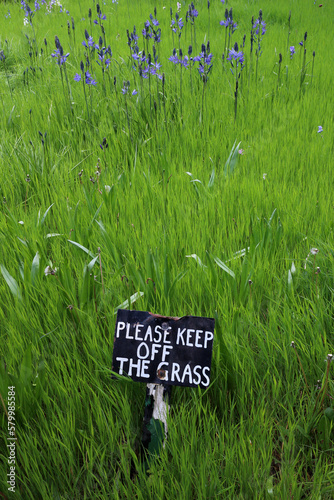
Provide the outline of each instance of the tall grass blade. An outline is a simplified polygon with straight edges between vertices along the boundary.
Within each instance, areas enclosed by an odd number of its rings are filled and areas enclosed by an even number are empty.
[[[13,295],[19,299],[20,300],[22,300],[22,297],[20,289],[17,282],[10,274],[7,270],[6,267],[1,264],[0,265],[0,269],[3,276]]]

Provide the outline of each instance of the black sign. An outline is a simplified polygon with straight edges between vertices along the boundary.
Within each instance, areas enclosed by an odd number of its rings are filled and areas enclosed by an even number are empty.
[[[179,318],[166,317],[140,311],[133,311],[118,309],[115,331],[113,358],[113,371],[121,375],[128,375],[132,380],[148,383],[163,383],[174,385],[193,387],[199,386],[205,388],[209,386],[213,339],[214,335],[214,319],[190,316]]]

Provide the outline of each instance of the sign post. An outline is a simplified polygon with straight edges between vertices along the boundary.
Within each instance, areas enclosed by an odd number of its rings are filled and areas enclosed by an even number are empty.
[[[146,312],[118,309],[115,331],[112,370],[116,373],[129,376],[134,381],[147,383],[142,441],[143,447],[152,455],[158,454],[160,445],[167,437],[167,418],[172,385],[207,388],[210,382],[211,359],[214,334],[214,319],[193,316],[177,317],[167,317]]]

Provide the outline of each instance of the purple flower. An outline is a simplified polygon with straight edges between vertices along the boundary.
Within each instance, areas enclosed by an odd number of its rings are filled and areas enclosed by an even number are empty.
[[[208,56],[204,56],[204,62],[206,65],[210,65],[213,57],[213,55],[211,52]]]
[[[29,17],[32,18],[34,13],[32,11],[29,5],[23,0],[21,0],[21,9],[23,9],[25,13],[25,17]]]
[[[175,64],[178,64],[179,62],[178,55],[177,57],[176,53],[174,54],[173,55],[169,57],[169,60]]]
[[[257,19],[254,24],[253,27],[253,29],[257,30],[255,31],[255,35],[259,35],[260,28],[262,27],[261,37],[262,36],[265,34],[266,30],[266,23],[261,19]]]
[[[189,59],[187,55],[182,59],[180,61],[181,66],[185,67],[186,68],[188,67],[189,63]]]
[[[82,44],[85,48],[96,48],[97,50],[99,49],[99,45],[94,43],[93,37],[88,34],[87,30],[85,30],[85,37],[87,41],[87,44],[86,41],[83,41]]]
[[[110,45],[107,49],[104,47],[99,50],[98,51],[98,55],[99,61],[96,62],[100,65],[104,63],[106,67],[107,68],[108,68],[111,62],[112,52],[111,53]],[[111,56],[108,58],[106,58],[107,55]]]
[[[140,51],[137,55],[137,53],[132,54],[133,59],[137,61],[140,60],[138,61],[144,62],[145,60],[145,56],[141,56],[142,52]]]
[[[61,46],[55,50],[54,53],[51,54],[52,57],[57,58],[57,64],[59,65],[63,65],[66,61],[68,57],[71,54],[67,53],[65,56],[63,53],[63,49]]]
[[[320,124],[318,127],[318,129],[317,133],[322,133],[323,132],[323,128]]]
[[[195,9],[193,2],[189,7],[188,13],[189,17],[191,17],[193,19],[197,17],[198,17],[198,11],[199,10]]]
[[[158,72],[162,65],[161,64],[157,62],[155,63],[152,62],[148,64],[147,68],[145,68],[150,74],[156,76],[160,79],[161,75],[158,74]]]
[[[212,60],[213,56],[210,52],[210,46],[209,41],[206,47],[205,44],[202,44],[202,52],[197,56],[193,57],[193,62],[199,62],[199,65],[198,69],[199,73],[201,76],[204,83],[208,82],[208,77],[213,65],[212,64]]]
[[[142,36],[143,34],[144,38],[149,39],[153,37],[153,34],[149,32],[149,31],[144,28],[142,31]]]
[[[171,27],[173,32],[176,33],[177,33],[179,29],[179,33],[180,32],[179,36],[181,36],[181,32],[183,27],[184,27],[184,22],[183,24],[182,18],[178,18],[178,15],[176,15],[176,20],[174,19],[171,20]]]
[[[81,81],[81,75],[77,73],[76,73],[74,77],[74,80],[78,82]]]
[[[304,44],[303,41],[299,42],[300,47],[301,46],[305,45]]]
[[[227,27],[226,28],[230,27],[232,31],[232,35],[238,27],[236,22],[235,24],[232,19],[228,17],[226,21],[220,21],[220,25],[223,26]]]
[[[242,51],[239,52],[234,48],[229,50],[229,55],[227,58],[228,61],[233,61],[233,60],[239,63],[243,64],[244,60],[244,55]]]
[[[88,85],[94,85],[94,87],[97,83],[92,77],[89,72],[90,71],[86,71],[85,74],[85,83]]]
[[[102,143],[103,144],[99,144],[100,148],[103,150],[108,148],[108,145],[106,137],[104,137]]]
[[[157,19],[154,19],[152,14],[150,14],[150,18],[152,22],[153,26],[159,26],[159,23]]]
[[[193,60],[195,62],[200,62],[201,60],[204,56],[203,52],[202,54],[201,52],[199,55],[194,57]]]
[[[128,81],[124,81],[123,84],[123,88],[121,90],[122,94],[124,95],[128,94],[130,87],[130,82]],[[131,92],[131,96],[134,96],[138,94],[137,90],[135,89]]]
[[[99,13],[98,16],[100,20],[106,20],[106,15],[102,15],[102,13]],[[99,21],[98,20],[94,20],[93,23],[97,25],[99,24]]]
[[[226,61],[230,61],[232,66],[231,70],[234,75],[233,71],[234,65],[235,64],[236,66],[236,76],[238,79],[238,66],[241,65],[240,72],[243,68],[244,60],[244,54],[243,52],[238,50],[238,45],[236,42],[233,48],[229,50],[229,54]]]
[[[292,46],[290,48],[290,54],[291,60],[292,58],[295,53],[295,48],[296,47]]]

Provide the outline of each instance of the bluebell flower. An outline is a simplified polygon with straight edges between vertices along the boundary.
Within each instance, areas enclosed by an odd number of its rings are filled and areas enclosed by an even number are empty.
[[[125,95],[128,93],[130,86],[130,82],[128,81],[123,81],[123,88],[121,90],[122,94]]]
[[[104,137],[102,143],[103,144],[99,144],[100,148],[103,150],[108,148],[108,145],[106,137]]]
[[[71,54],[67,53],[66,55],[63,54],[63,50],[61,46],[57,49],[50,55],[55,58],[57,58],[57,64],[59,65],[63,65],[66,61],[68,57]]]
[[[95,43],[92,36],[88,36],[87,40],[87,44],[86,41],[83,41],[82,44],[83,46],[88,49],[89,48],[96,48],[97,50],[99,49],[99,45]]]
[[[81,75],[78,73],[76,73],[74,77],[74,80],[78,82],[81,81]]]
[[[238,27],[236,22],[233,21],[233,14],[232,7],[229,12],[227,8],[225,10],[225,22],[224,20],[220,21],[220,25],[223,26],[225,26],[226,30],[228,27],[232,33],[233,34]]]
[[[147,59],[146,58],[144,54],[143,56],[141,50],[138,54],[136,53],[132,54],[133,59],[137,61],[143,62]]]
[[[175,64],[182,64],[180,65],[188,69],[190,59],[189,59],[188,55],[187,55],[183,57],[183,54],[181,49],[180,48],[179,55],[178,57],[177,53],[175,48],[173,51],[173,55],[169,57],[169,60]]]
[[[237,23],[233,22],[233,20],[229,18],[225,21],[220,21],[220,25],[223,26],[227,27],[225,28],[231,27],[232,34],[234,33],[237,28],[238,28]]]
[[[23,9],[25,13],[25,17],[27,18],[30,17],[30,20],[33,16],[33,12],[28,4],[23,0],[21,0],[21,9]]]
[[[202,43],[202,52],[197,56],[193,57],[193,62],[199,62],[199,64],[198,71],[202,78],[205,84],[208,80],[208,76],[211,70],[213,65],[212,64],[213,54],[209,53],[210,47],[210,45],[208,41],[207,48],[204,43],[203,45]]]
[[[318,129],[317,133],[322,133],[323,132],[323,128],[320,124],[318,127]]]
[[[203,56],[203,55],[201,52],[199,55],[194,57],[193,60],[195,62],[200,62]]]
[[[94,85],[94,87],[97,83],[92,77],[89,72],[90,71],[86,71],[85,74],[85,83],[88,85]]]
[[[147,20],[144,24],[144,29],[142,31],[142,35],[143,35],[145,39],[149,39],[153,37],[153,35],[150,30],[150,22]]]
[[[154,38],[155,43],[160,43],[161,39],[161,28],[155,29],[159,24],[158,20],[153,18],[153,14],[150,14],[150,18],[152,22],[152,26],[149,20],[147,20],[144,24],[144,28],[142,31],[144,38],[148,40],[149,39]]]
[[[261,33],[262,37],[265,34],[266,30],[266,23],[261,19],[257,19],[254,24],[253,27],[253,29],[257,30],[255,31],[255,35],[259,35],[260,29],[261,28],[262,28]]]
[[[136,33],[136,28],[134,25],[134,30],[131,34],[131,38],[133,41],[137,41],[139,38],[139,37]]]
[[[154,42],[159,43],[161,42],[161,30],[160,29],[156,31],[158,32],[154,32]]]
[[[290,54],[291,60],[292,58],[295,53],[295,48],[296,47],[292,46],[290,48]]]
[[[98,15],[98,16],[100,20],[101,23],[101,20],[106,20],[106,15],[102,15],[101,11]],[[94,20],[93,23],[97,25],[99,24],[99,21],[98,20]]]
[[[162,79],[162,75],[158,73],[162,65],[160,64],[162,63],[155,62],[155,63],[151,61],[149,65],[148,66],[148,72],[152,75],[156,76],[157,78],[161,80]]]
[[[263,20],[262,15],[262,10],[260,9],[258,18],[252,26],[251,37],[251,52],[252,50],[253,42],[254,40],[257,44],[256,53],[257,59],[260,57],[262,53],[261,48],[261,44],[262,38],[266,31],[266,24]],[[253,19],[252,17],[252,21],[253,23]]]
[[[188,68],[189,62],[189,58],[186,54],[183,59],[180,59],[180,62],[181,66],[186,67],[184,68]]]
[[[227,58],[228,61],[236,61],[238,65],[238,63],[243,64],[244,62],[244,55],[242,51],[235,50],[235,48],[233,48],[229,50],[229,54]]]
[[[177,13],[174,20],[173,18],[171,21],[171,27],[173,32],[176,33],[179,31],[179,36],[181,36],[181,32],[183,27],[184,27],[184,24],[181,17],[180,19]]]
[[[110,45],[107,49],[105,48],[104,47],[97,51],[99,60],[97,62],[99,65],[103,67],[103,62],[106,68],[108,68],[111,62],[112,53],[110,47]],[[111,57],[106,57],[108,55]]]
[[[153,25],[154,26],[159,26],[159,21],[156,19],[154,19],[152,14],[150,14],[150,18]]]
[[[198,10],[196,9],[195,8],[193,1],[189,6],[189,8],[187,14],[191,19],[193,23],[194,19],[198,17]]]
[[[169,57],[169,60],[175,64],[178,64],[179,62],[179,60],[177,54],[176,49],[174,48],[172,56]]]
[[[147,79],[149,75],[151,75],[155,76],[159,79],[162,79],[162,75],[159,72],[160,69],[162,65],[156,61],[154,63],[151,58],[151,57],[150,53],[149,56],[143,61],[141,61],[147,64],[143,66],[140,62],[138,66],[139,74],[143,79]]]
[[[135,45],[139,38],[136,32],[136,28],[134,25],[134,29],[132,33],[130,34],[128,30],[127,31],[128,40],[128,44],[131,48],[131,45]]]
[[[244,65],[244,53],[238,49],[238,45],[236,42],[233,48],[229,50],[229,54],[226,60],[231,62],[231,64],[232,68],[231,68],[232,74],[234,74],[233,69],[235,66],[236,72],[236,77],[238,80],[238,67],[240,64],[240,71],[243,69]]]

